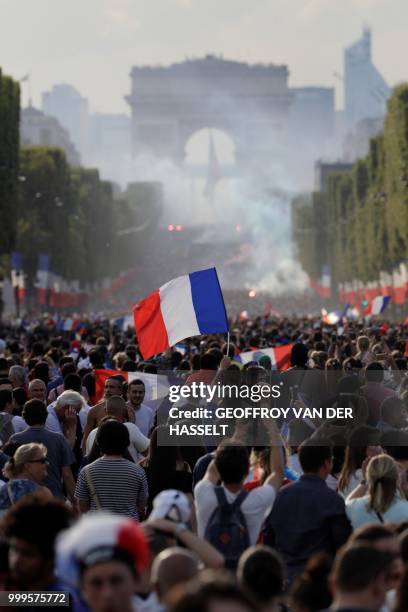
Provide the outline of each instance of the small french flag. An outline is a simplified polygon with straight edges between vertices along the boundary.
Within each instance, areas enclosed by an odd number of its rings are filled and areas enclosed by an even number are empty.
[[[367,316],[379,315],[385,310],[391,300],[391,296],[376,296],[371,302],[364,311],[364,314]]]
[[[272,369],[281,371],[289,368],[290,364],[291,352],[294,345],[290,344],[288,345],[279,346],[272,348],[262,348],[251,351],[241,352],[235,359],[235,361],[246,364],[252,361],[260,362],[258,361],[262,356],[266,356],[270,357]]]
[[[222,333],[228,332],[228,323],[223,296],[215,267],[175,278],[144,299],[133,308],[134,322],[140,350],[145,360],[154,355],[165,351],[186,338],[203,334]]]

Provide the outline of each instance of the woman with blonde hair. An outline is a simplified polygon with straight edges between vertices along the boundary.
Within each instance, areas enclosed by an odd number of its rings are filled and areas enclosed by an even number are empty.
[[[0,513],[4,512],[20,499],[26,495],[34,493],[42,499],[52,499],[52,494],[49,489],[41,484],[47,475],[47,449],[43,444],[35,443],[29,443],[21,446],[15,451],[14,456],[10,458],[3,469],[3,475],[10,480],[0,488]]]
[[[381,454],[371,458],[367,465],[366,472],[367,481],[363,478],[361,484],[346,498],[346,509],[347,515],[354,529],[369,523],[400,523],[408,520],[408,501],[401,495],[400,484],[400,473],[398,465],[393,458],[385,454]]]

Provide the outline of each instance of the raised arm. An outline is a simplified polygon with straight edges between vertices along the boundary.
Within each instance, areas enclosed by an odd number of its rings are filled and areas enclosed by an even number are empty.
[[[220,476],[215,464],[215,460],[212,460],[208,466],[205,474],[203,479],[205,480],[209,480],[214,486],[217,486],[220,481]]]
[[[270,474],[265,481],[265,484],[271,485],[277,492],[282,485],[284,474],[284,449],[281,437],[279,433],[274,419],[267,419],[262,420],[269,435],[270,447]]]
[[[208,542],[205,539],[201,538],[188,529],[185,525],[164,519],[158,519],[151,521],[147,521],[147,525],[159,531],[166,532],[173,536],[187,548],[195,553],[205,566],[214,569],[218,569],[224,567],[224,557]]]

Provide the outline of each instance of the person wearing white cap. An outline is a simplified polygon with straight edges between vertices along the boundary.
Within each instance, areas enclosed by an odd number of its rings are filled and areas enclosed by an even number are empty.
[[[153,530],[165,534],[168,538],[168,546],[174,546],[181,545],[195,553],[204,566],[211,568],[219,568],[224,566],[224,558],[210,543],[196,535],[188,526],[191,518],[191,508],[189,500],[185,494],[173,489],[160,492],[153,501],[153,509],[148,519],[144,524],[145,528],[149,531]]]
[[[135,608],[141,612],[162,612],[163,608],[160,602],[162,598],[157,591],[152,589],[152,571],[156,556],[170,548],[179,551],[181,547],[196,558],[200,565],[210,568],[218,569],[224,567],[224,559],[214,547],[191,531],[187,525],[191,518],[191,507],[188,497],[183,493],[174,489],[163,491],[154,498],[153,509],[148,520],[141,524],[149,543],[150,550],[152,555],[151,564],[145,571],[142,577],[138,591],[134,598]],[[174,574],[172,580],[177,580]]]
[[[182,523],[187,524],[190,522],[191,514],[191,505],[189,500],[185,494],[180,491],[173,489],[169,489],[163,491],[156,496],[153,501],[153,508],[151,513],[149,516],[149,521],[157,519],[165,519],[170,520],[176,523]]]

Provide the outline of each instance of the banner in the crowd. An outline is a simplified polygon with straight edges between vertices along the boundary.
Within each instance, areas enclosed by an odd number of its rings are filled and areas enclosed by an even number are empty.
[[[228,332],[228,323],[223,296],[215,267],[179,277],[168,282],[155,292],[144,299],[133,308],[135,328],[142,356],[146,359],[163,352],[186,338],[203,334],[224,333]]]
[[[114,375],[120,375],[124,377],[125,381],[130,382],[135,379],[142,380],[145,385],[146,393],[144,401],[148,404],[161,399],[167,396],[169,387],[167,376],[163,375],[159,375],[141,372],[130,372],[106,369],[95,369],[95,395],[93,399],[94,403],[95,403],[102,399],[104,394],[104,388],[106,379]]]
[[[129,315],[128,315],[126,316],[125,316],[114,319],[111,320],[111,324],[119,330],[122,331],[127,331],[128,328],[134,328],[134,320],[133,316]]]
[[[393,302],[396,304],[403,304],[408,296],[408,273],[407,266],[402,262],[393,272]]]
[[[321,271],[321,275],[318,279],[309,277],[309,285],[311,289],[317,293],[320,297],[324,299],[328,299],[332,296],[331,283],[331,275],[330,268],[327,264],[322,266]]]
[[[25,297],[25,277],[23,269],[23,260],[22,253],[18,252],[13,252],[11,255],[11,283],[17,297],[15,298],[22,302]]]
[[[364,311],[364,316],[373,316],[381,314],[387,307],[391,300],[391,296],[378,296],[371,301],[368,305]]]
[[[342,303],[348,303],[352,305],[356,305],[365,300],[371,303],[377,296],[390,297],[393,304],[401,305],[405,303],[408,298],[408,269],[406,263],[401,263],[390,273],[383,271],[379,272],[379,279],[364,283],[355,279],[355,280],[338,284],[338,290],[339,298]]]
[[[46,305],[47,299],[47,295],[49,279],[49,255],[45,254],[38,255],[37,272],[37,280],[36,284],[37,292],[37,303],[40,305]]]
[[[22,265],[22,254],[18,252],[13,252],[11,255],[11,283],[13,288],[18,288],[19,284],[19,277],[23,270]]]
[[[106,277],[101,281],[87,282],[83,284],[78,280],[68,280],[53,272],[47,270],[47,284],[49,299],[49,306],[53,308],[64,310],[71,310],[82,306],[88,301],[95,299],[109,299],[129,281],[133,273],[133,270],[122,271],[113,279]],[[132,321],[133,326],[133,316]]]
[[[289,344],[287,345],[279,346],[271,348],[262,348],[251,351],[242,352],[234,359],[243,364],[253,361],[259,362],[262,356],[266,356],[270,358],[272,367],[272,369],[283,371],[290,367],[290,358],[293,344]]]
[[[327,299],[331,297],[331,278],[330,267],[327,265],[322,265],[322,272],[320,282],[320,293],[321,297]]]

